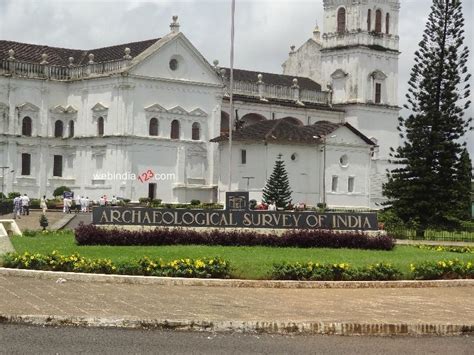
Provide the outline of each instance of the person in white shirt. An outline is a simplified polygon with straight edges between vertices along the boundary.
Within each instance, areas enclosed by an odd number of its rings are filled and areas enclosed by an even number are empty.
[[[268,206],[268,211],[276,211],[277,209],[275,204],[272,200]]]
[[[88,197],[86,197],[85,200],[85,212],[88,212],[89,211],[90,201]]]
[[[26,193],[21,198],[22,214],[25,215],[29,215],[29,208],[30,200]]]
[[[104,205],[105,207],[106,201],[105,199],[104,196],[101,196],[99,200],[99,206],[103,207]]]
[[[40,202],[40,208],[42,209],[42,213],[45,214],[47,209],[47,202],[45,194],[41,199]]]

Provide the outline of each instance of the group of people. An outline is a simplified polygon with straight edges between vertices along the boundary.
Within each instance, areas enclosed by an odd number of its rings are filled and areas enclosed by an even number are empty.
[[[13,200],[13,218],[16,219],[16,218],[20,219],[21,217],[19,216],[24,215],[29,215],[30,200],[27,194],[22,194],[24,195],[16,196]]]
[[[277,207],[275,203],[276,202],[270,201],[268,204],[263,201],[261,203],[257,204],[256,209],[257,210],[261,210],[276,211],[277,209]]]
[[[63,212],[66,213],[72,213],[72,210],[75,209],[75,212],[82,212],[84,213],[89,212],[92,201],[87,197],[81,196],[77,196],[77,197],[74,201],[73,198],[68,197],[64,197],[63,202]]]
[[[109,200],[111,201],[109,201],[107,196],[105,195],[104,195],[100,197],[98,202],[99,204],[99,206],[106,206],[110,205],[114,206],[117,205],[118,200],[117,199],[115,195]]]

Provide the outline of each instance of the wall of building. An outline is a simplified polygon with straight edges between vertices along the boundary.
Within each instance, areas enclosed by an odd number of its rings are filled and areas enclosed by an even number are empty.
[[[312,146],[293,144],[267,144],[251,142],[233,142],[232,151],[232,191],[249,191],[251,199],[262,200],[262,190],[272,173],[277,157],[281,154],[285,164],[292,191],[292,198],[294,203],[305,203],[314,207],[325,199],[322,195],[323,187],[322,181],[325,177],[326,203],[331,207],[337,207],[368,208],[370,203],[369,187],[369,179],[371,168],[370,147],[363,142],[345,127],[341,127],[327,138],[326,151],[326,171],[324,175],[324,145]],[[218,200],[223,203],[225,199],[225,193],[229,188],[229,152],[227,143],[220,143],[219,147],[220,157],[219,161],[220,171],[218,190]],[[336,191],[331,191],[332,176],[338,176],[339,183]],[[349,192],[347,186],[348,177],[354,177],[354,192]],[[246,150],[246,164],[241,163],[241,150]],[[341,164],[340,160],[343,155],[347,156],[347,164]],[[249,177],[254,178],[249,180],[243,177]]]

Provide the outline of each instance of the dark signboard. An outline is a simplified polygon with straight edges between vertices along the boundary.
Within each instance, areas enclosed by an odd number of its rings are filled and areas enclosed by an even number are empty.
[[[249,192],[226,192],[226,210],[249,210]]]
[[[100,225],[130,225],[176,227],[199,227],[222,228],[226,227],[239,228],[299,229],[321,229],[344,230],[377,230],[378,226],[376,213],[327,212],[329,213],[305,212],[277,211],[227,210],[160,209],[146,208],[106,207],[98,207],[93,209],[93,224]]]

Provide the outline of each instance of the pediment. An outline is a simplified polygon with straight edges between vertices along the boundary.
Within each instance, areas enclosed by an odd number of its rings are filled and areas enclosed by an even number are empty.
[[[27,102],[26,102],[22,104],[17,106],[18,110],[21,111],[39,112],[40,108],[35,105],[31,103]]]
[[[53,107],[50,110],[50,112],[57,114],[61,114],[65,113],[65,107],[61,105],[57,105]]]
[[[168,111],[169,113],[174,114],[187,115],[188,113],[187,111],[180,106],[176,106],[169,110]]]
[[[207,113],[201,109],[199,108],[197,108],[195,109],[188,113],[190,114],[188,115],[201,117],[206,117],[207,115]]]
[[[371,77],[376,80],[385,80],[387,77],[387,75],[383,72],[379,70],[375,70],[370,74],[370,78]]]
[[[107,111],[108,109],[108,107],[103,104],[99,102],[99,103],[96,104],[90,109],[94,112],[100,112]]]
[[[342,70],[342,69],[338,69],[332,73],[331,76],[332,79],[339,79],[344,78],[348,76],[348,73]]]
[[[73,107],[75,106],[69,105],[65,107],[65,112],[69,114],[73,114],[78,112],[77,108]]]
[[[155,104],[145,107],[145,111],[150,112],[167,112],[167,110],[160,105],[156,103]]]
[[[56,105],[50,109],[50,112],[57,114],[73,114],[78,112],[78,111],[74,106],[70,105],[66,106],[60,105]]]

